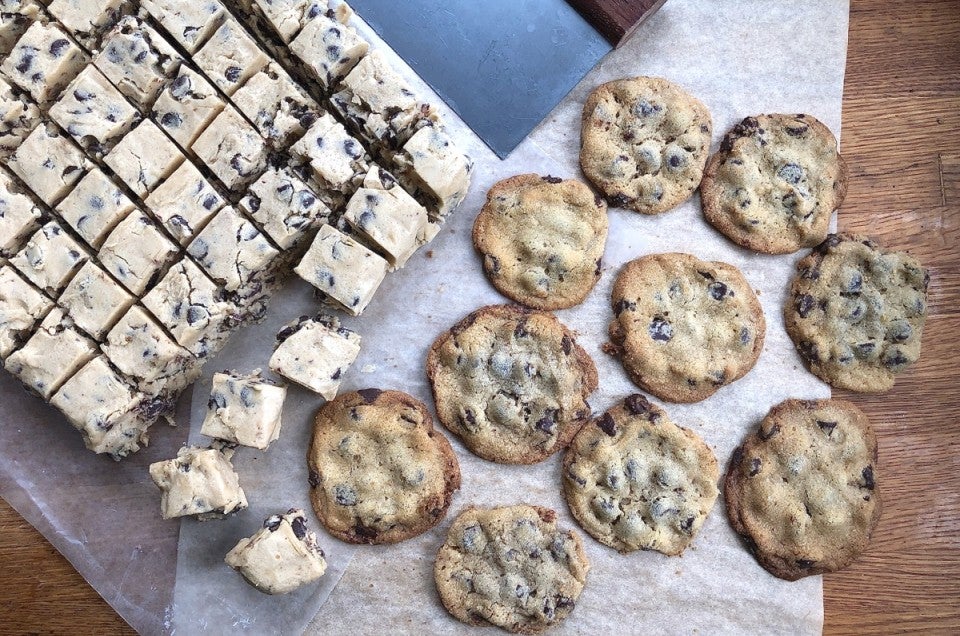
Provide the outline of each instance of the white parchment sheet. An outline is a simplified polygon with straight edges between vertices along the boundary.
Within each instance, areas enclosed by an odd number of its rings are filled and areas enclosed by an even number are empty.
[[[617,554],[578,530],[560,493],[560,456],[534,466],[504,466],[477,459],[450,435],[461,465],[463,483],[445,520],[426,534],[398,545],[353,547],[329,537],[310,514],[331,566],[320,583],[279,598],[260,594],[222,563],[223,556],[241,537],[251,535],[267,515],[295,506],[309,509],[305,457],[312,418],[322,399],[291,386],[281,436],[267,452],[241,447],[233,458],[251,508],[225,521],[180,523],[159,519],[159,495],[146,474],[146,464],[171,457],[181,442],[207,443],[199,433],[213,372],[226,368],[266,368],[276,331],[287,321],[320,310],[307,285],[292,281],[273,301],[266,321],[237,334],[195,387],[191,405],[184,401],[178,429],[156,427],[150,447],[118,465],[83,451],[79,438],[53,411],[23,393],[8,375],[0,377],[3,410],[0,415],[0,494],[42,531],[129,622],[143,633],[294,633],[351,634],[468,632],[443,610],[433,586],[432,561],[454,516],[467,505],[503,505],[526,502],[555,508],[561,525],[581,533],[593,568],[575,612],[551,633],[818,633],[822,624],[822,588],[819,576],[792,583],[773,578],[754,561],[729,528],[720,499],[693,544],[682,557],[669,558],[656,553]],[[342,390],[371,387],[402,389],[433,406],[424,370],[425,354],[433,339],[463,316],[482,305],[507,301],[488,284],[470,242],[470,227],[492,183],[523,171],[578,178],[579,110],[589,90],[607,80],[642,74],[662,76],[680,84],[706,104],[714,117],[714,149],[727,129],[745,116],[767,112],[812,113],[839,134],[849,0],[801,3],[772,0],[670,0],[625,46],[605,58],[506,161],[500,161],[444,106],[447,123],[477,163],[471,194],[433,243],[388,277],[363,317],[343,321],[362,335],[363,349]],[[636,390],[617,361],[600,351],[611,316],[608,297],[617,272],[624,262],[651,252],[684,251],[738,266],[760,294],[768,325],[764,351],[752,373],[698,405],[662,404],[675,421],[700,433],[725,467],[732,450],[772,405],[788,397],[828,397],[829,389],[804,370],[784,330],[780,309],[796,257],[759,255],[740,250],[705,223],[696,197],[672,212],[652,218],[613,208],[602,279],[583,305],[557,313],[598,364],[600,387],[590,401],[596,413]],[[358,20],[358,25],[375,43],[380,40]],[[408,79],[427,90],[409,71]]]

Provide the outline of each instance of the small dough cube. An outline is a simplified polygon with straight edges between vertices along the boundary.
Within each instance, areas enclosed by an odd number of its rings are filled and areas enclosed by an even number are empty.
[[[34,0],[0,0],[0,57],[7,56],[28,28],[43,12],[41,5]]]
[[[337,202],[350,195],[361,183],[370,166],[370,159],[361,143],[349,134],[343,126],[327,113],[322,113],[306,133],[291,149],[291,153],[309,164],[313,178],[318,186],[318,193],[322,197],[326,194],[325,202],[332,207],[338,207]]]
[[[65,309],[70,317],[79,328],[99,342],[129,308],[135,303],[136,299],[117,283],[101,268],[92,261],[87,261],[67,286],[58,300],[58,304]]]
[[[151,193],[145,200],[146,205],[167,230],[182,246],[186,246],[190,241],[226,203],[226,202],[191,161],[184,161],[177,170]]]
[[[370,301],[386,274],[389,263],[380,256],[331,226],[325,224],[320,229],[309,249],[295,269],[296,273],[320,291],[326,299],[333,301],[336,306],[354,315],[359,315]]]
[[[202,76],[184,65],[180,69],[178,77],[166,87],[155,102],[153,109],[154,119],[182,148],[189,149],[197,138],[210,123],[225,107],[225,103],[220,97],[214,86]]]
[[[277,63],[272,63],[252,77],[233,95],[232,100],[238,109],[251,121],[262,136],[280,148],[284,148],[297,139],[299,139],[317,118],[321,109],[317,103],[303,91]]]
[[[91,155],[102,156],[128,131],[140,120],[139,114],[96,67],[89,65],[65,89],[60,99],[49,110],[50,117]]]
[[[43,106],[55,100],[64,87],[85,67],[89,60],[81,48],[56,23],[37,20],[29,26],[0,67],[5,77],[30,94],[34,101]]]
[[[465,197],[469,189],[472,164],[469,158],[462,153],[450,137],[444,132],[433,126],[427,126],[416,132],[404,146],[396,161],[399,167],[398,177],[403,185],[423,203],[436,218],[442,218],[458,206]]]
[[[17,88],[0,77],[0,159],[5,159],[13,153],[33,130],[37,127],[41,120],[40,110],[33,101]]]
[[[143,304],[167,329],[179,344],[198,357],[205,358],[220,350],[239,321],[236,306],[225,299],[225,293],[213,283],[200,268],[188,259],[183,259],[171,268],[164,278],[143,298]]]
[[[53,0],[46,10],[79,41],[89,48],[95,47],[102,32],[119,19],[125,0]]]
[[[63,229],[56,221],[50,221],[33,234],[22,250],[10,259],[10,264],[17,268],[22,275],[52,298],[56,298],[83,264],[91,258],[91,254],[68,234]]]
[[[51,399],[50,403],[64,414],[69,422],[81,433],[86,447],[97,454],[107,454],[117,460],[137,451],[148,442],[147,430],[170,405],[156,398],[152,398],[132,388],[110,364],[106,357],[101,355],[92,359],[63,385]]]
[[[161,512],[164,519],[195,515],[201,520],[217,519],[247,508],[247,501],[231,462],[220,450],[195,447],[183,447],[178,453],[176,458],[151,464],[149,470],[152,479],[161,491]]]
[[[179,44],[190,54],[194,53],[210,36],[220,24],[226,14],[226,10],[219,0],[197,0],[193,1],[177,0],[141,0],[140,4],[167,32]]]
[[[4,359],[27,341],[35,326],[54,306],[53,302],[31,285],[9,265],[0,266],[0,360]]]
[[[105,158],[105,162],[127,186],[142,198],[167,177],[186,159],[174,143],[150,120],[144,120],[133,130],[125,136]]]
[[[20,250],[30,236],[40,227],[41,212],[29,195],[23,192],[19,186],[6,171],[0,168],[0,264]]]
[[[126,375],[141,391],[151,396],[163,395],[173,398],[198,378],[202,369],[202,363],[168,336],[157,322],[141,306],[133,305],[107,335],[106,341],[101,348],[113,365]]]
[[[262,528],[249,538],[241,539],[225,558],[225,562],[240,573],[246,581],[262,592],[269,594],[286,594],[317,580],[325,573],[327,566],[323,551],[319,548],[315,534],[307,529],[306,516],[302,509],[291,509],[284,515],[273,515],[265,520]]]
[[[119,90],[145,112],[149,110],[169,80],[174,77],[183,61],[180,55],[163,38],[156,30],[135,16],[126,16],[102,39],[100,52],[92,61]]]
[[[53,123],[46,123],[35,128],[8,160],[8,167],[47,205],[53,207],[71,190],[92,165],[81,150]]]
[[[306,244],[307,239],[311,237],[314,229],[329,221],[331,212],[310,188],[289,167],[279,168],[271,168],[249,187],[248,194],[238,203],[242,210],[247,213],[281,249],[290,250]]]
[[[192,145],[192,150],[197,156],[230,190],[239,191],[260,175],[267,165],[268,149],[264,141],[257,132],[235,108],[229,107],[220,113]]]
[[[62,308],[55,307],[47,315],[31,338],[19,349],[10,354],[5,361],[5,369],[15,376],[28,388],[47,400],[72,376],[99,353],[95,343],[77,330]]]
[[[282,421],[282,411],[287,390],[285,386],[264,378],[257,370],[246,376],[235,371],[214,374],[207,413],[202,425],[201,433],[211,437],[264,450],[279,437]]]
[[[254,0],[262,15],[280,37],[284,43],[289,44],[309,21],[322,14],[327,14],[326,0]]]
[[[235,19],[228,17],[224,22],[192,58],[194,62],[208,78],[222,90],[229,97],[251,77],[265,67],[271,61],[263,52],[255,41]]]
[[[295,38],[289,44],[290,50],[303,62],[324,88],[331,89],[344,78],[367,52],[369,47],[368,43],[359,36],[354,29],[324,14],[315,16],[306,23]]]
[[[137,209],[117,225],[104,242],[99,253],[99,260],[106,270],[133,294],[139,297],[153,282],[158,279],[179,254],[177,246],[164,235],[152,220]]]
[[[270,293],[275,280],[275,262],[279,253],[256,227],[233,208],[228,206],[219,212],[188,246],[187,251],[216,283],[243,300],[251,300]]]
[[[136,207],[127,195],[105,174],[100,169],[93,167],[80,181],[67,197],[63,199],[57,207],[58,214],[92,247],[98,250],[106,237],[122,219],[126,218]]]
[[[402,267],[419,246],[427,242],[428,216],[426,209],[400,187],[393,176],[381,168],[375,167],[370,170],[362,188],[353,195],[347,205],[343,218],[355,231],[381,250],[394,270]]]
[[[270,359],[269,366],[272,371],[323,396],[327,400],[332,400],[337,394],[343,376],[359,355],[361,338],[358,334],[341,326],[336,318],[319,314],[315,319],[303,317],[283,328],[278,334],[277,339],[279,344]]]

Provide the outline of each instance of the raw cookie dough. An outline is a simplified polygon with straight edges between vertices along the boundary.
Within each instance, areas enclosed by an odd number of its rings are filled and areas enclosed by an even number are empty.
[[[752,369],[762,350],[765,332],[765,322],[761,306],[750,284],[735,267],[721,262],[704,262],[688,254],[671,253],[645,256],[627,263],[622,269],[613,287],[612,305],[615,316],[608,327],[613,347],[633,382],[662,399],[673,402],[696,402],[707,398],[723,386],[740,378]]]
[[[34,327],[53,307],[53,302],[33,287],[13,268],[4,264],[0,269],[0,360],[4,359],[15,350],[20,348],[30,336]]]
[[[95,167],[85,174],[76,186],[57,206],[57,211],[63,220],[94,249],[99,249],[107,236],[121,220],[125,218],[135,209],[135,205],[127,195],[105,173]]]
[[[178,76],[160,94],[153,106],[153,119],[164,130],[184,149],[188,149],[216,116],[225,108],[225,104],[212,84],[201,75],[184,65],[180,67]]]
[[[241,374],[235,371],[213,374],[211,393],[205,418],[202,424],[201,434],[215,438],[264,450],[279,437],[282,421],[282,410],[287,391],[286,386],[263,377],[258,369],[249,374]]]
[[[92,261],[86,261],[64,290],[57,302],[65,310],[77,326],[98,342],[102,342],[104,337],[120,318],[137,300],[112,278],[100,267]]]
[[[637,77],[609,82],[598,87],[587,98],[582,115],[580,162],[585,176],[604,194],[612,206],[629,208],[644,214],[658,214],[672,209],[690,197],[700,184],[710,147],[712,124],[710,113],[702,103],[678,86],[664,79],[651,77]]]
[[[284,149],[302,136],[318,117],[321,110],[320,106],[298,86],[278,63],[272,62],[261,71],[249,79],[232,97],[232,102],[252,123],[261,135],[279,149]]]
[[[398,169],[397,177],[408,191],[430,211],[433,220],[440,222],[458,206],[467,195],[473,168],[472,161],[457,146],[451,137],[437,126],[424,126],[409,139],[395,158]]]
[[[116,87],[144,112],[149,110],[169,80],[175,76],[183,60],[171,45],[153,28],[138,17],[126,16],[102,39],[99,52],[92,61]]]
[[[263,139],[233,106],[228,106],[214,119],[192,145],[192,150],[208,169],[229,189],[238,192],[245,190],[246,185],[257,178],[266,169],[268,149]]]
[[[54,101],[64,88],[88,63],[89,59],[80,47],[55,23],[41,18],[32,23],[19,39],[11,52],[5,56],[0,68],[5,78],[29,93],[33,100],[43,107]]]
[[[249,186],[246,196],[238,202],[239,207],[260,226],[275,244],[285,251],[292,250],[297,254],[305,249],[317,228],[330,220],[331,211],[290,167],[268,169],[255,183]]]
[[[90,253],[75,240],[55,221],[50,221],[32,235],[20,252],[10,258],[10,262],[22,275],[52,298],[57,298],[61,292],[84,263],[91,258]]]
[[[121,140],[104,159],[104,163],[113,170],[117,177],[124,183],[138,196],[143,198],[174,171],[185,159],[184,155],[170,139],[151,120],[144,120]]]
[[[226,201],[200,172],[192,162],[184,161],[165,181],[155,188],[145,200],[147,206],[164,227],[182,246],[186,246],[198,232],[202,230],[213,216],[226,205]]]
[[[516,302],[538,309],[554,310],[572,307],[582,302],[599,279],[608,228],[607,205],[582,182],[532,174],[523,174],[499,181],[488,192],[486,202],[475,220],[472,236],[474,246],[483,258],[484,272],[496,289]]]
[[[136,210],[119,223],[106,239],[100,249],[98,256],[101,265],[116,279],[134,295],[141,296],[165,273],[167,269],[179,256],[179,251],[176,245],[165,236],[158,226],[140,211]]]
[[[328,401],[336,397],[343,376],[359,354],[361,339],[360,335],[340,325],[338,319],[320,314],[315,319],[304,316],[284,327],[277,335],[278,345],[270,359],[269,366],[272,371],[323,396]]]
[[[227,17],[224,22],[192,57],[193,61],[202,72],[228,96],[233,95],[245,82],[268,64],[270,60],[255,41],[247,33],[241,24],[231,17]]]
[[[174,459],[152,463],[149,468],[150,476],[161,491],[161,515],[165,519],[196,515],[199,520],[218,519],[247,508],[247,500],[229,458],[216,448],[182,447]]]
[[[91,167],[91,163],[85,156],[82,150],[77,146],[53,122],[48,122],[35,128],[8,160],[6,166],[19,177],[36,196],[48,206],[54,207],[64,198]]]
[[[40,226],[42,218],[41,210],[34,201],[4,169],[0,167],[0,265],[21,249],[28,239]]]
[[[36,104],[24,93],[9,83],[0,76],[0,159],[4,160],[18,148],[23,141],[41,121],[40,111]]]
[[[203,45],[221,23],[227,12],[226,7],[218,0],[140,0],[141,5],[187,53],[192,54]]]
[[[356,64],[367,52],[369,44],[359,36],[353,28],[326,14],[319,14],[312,17],[302,28],[297,36],[289,42],[289,48],[302,62],[325,89],[332,89]]]
[[[366,389],[341,395],[327,403],[318,412],[308,457],[311,500],[318,518],[333,536],[350,543],[382,544],[399,542],[421,534],[436,525],[444,516],[454,493],[460,486],[460,471],[456,456],[443,434],[435,430],[427,408],[414,398],[402,392]]]

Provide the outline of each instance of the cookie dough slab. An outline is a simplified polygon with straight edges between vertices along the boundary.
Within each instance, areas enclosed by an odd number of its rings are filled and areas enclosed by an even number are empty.
[[[95,340],[101,343],[106,334],[135,302],[136,298],[128,292],[100,267],[92,261],[87,261],[72,279],[56,302],[64,308],[76,325]]]
[[[135,16],[125,16],[104,37],[100,45],[100,52],[93,58],[93,63],[113,84],[143,112],[148,112],[165,86],[177,73],[184,59],[173,48],[150,24]]]
[[[0,263],[4,262],[20,250],[30,237],[40,226],[42,215],[41,211],[32,198],[28,195],[5,169],[0,168]]]
[[[233,106],[227,106],[207,127],[190,147],[203,164],[230,190],[240,192],[261,174],[266,167],[268,150],[266,143],[249,122]]]
[[[89,58],[76,42],[55,22],[39,19],[32,23],[20,37],[13,49],[4,59],[0,67],[5,77],[29,93],[32,99],[41,106],[49,105],[85,66],[89,62]]]
[[[41,120],[40,110],[30,97],[18,88],[7,82],[4,78],[0,76],[0,159],[5,159],[17,149],[23,141],[39,124]],[[6,14],[0,14],[1,21]]]
[[[110,232],[136,208],[134,202],[99,168],[94,167],[84,175],[70,193],[60,203],[56,209],[61,218],[92,248],[99,249]]]
[[[184,248],[226,204],[227,202],[191,161],[184,161],[172,174],[149,194],[144,201],[149,210],[171,236]]]
[[[212,84],[200,74],[184,65],[179,68],[178,75],[161,92],[152,107],[153,119],[163,130],[185,150],[191,148],[192,144],[220,112],[224,110],[226,104]]]
[[[20,178],[41,201],[50,207],[54,207],[65,197],[92,166],[84,154],[57,125],[51,122],[46,122],[34,129],[7,161],[7,167]]]
[[[142,199],[172,173],[185,159],[184,155],[170,139],[151,120],[144,120],[121,140],[103,160],[106,164],[124,184]]]
[[[51,220],[33,234],[21,250],[10,258],[10,264],[32,283],[52,298],[56,298],[86,261],[91,258],[91,253],[65,231],[61,225]]]
[[[118,281],[135,296],[140,297],[156,282],[179,257],[179,249],[148,216],[136,209],[116,226],[105,240],[98,253],[98,259],[103,267]]]
[[[304,250],[318,227],[330,221],[332,213],[313,190],[300,178],[296,171],[289,167],[268,168],[248,189],[246,195],[238,204],[239,208],[246,213],[281,250],[298,254]]]

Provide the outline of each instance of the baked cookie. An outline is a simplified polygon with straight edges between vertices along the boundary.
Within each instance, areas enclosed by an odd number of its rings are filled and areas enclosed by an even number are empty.
[[[784,311],[786,328],[798,351],[813,373],[833,386],[860,392],[881,392],[893,387],[896,375],[919,358],[927,306],[926,301],[929,274],[915,259],[904,253],[884,250],[870,239],[846,234],[830,236],[810,254],[798,262],[797,270]]]
[[[771,114],[745,118],[726,134],[719,151],[708,160],[701,186],[702,205],[705,217],[713,226],[737,244],[756,251],[773,254],[782,254],[817,245],[826,237],[832,212],[841,206],[847,187],[847,168],[837,149],[837,140],[826,126],[810,115]]]
[[[508,305],[486,306],[473,312],[436,340],[428,353],[427,368],[440,421],[473,452],[486,460],[504,463],[527,464],[541,461],[564,447],[589,417],[591,411],[586,399],[597,387],[598,379],[594,363],[584,349],[577,344],[572,333],[551,314]]]
[[[429,413],[422,403],[402,392],[366,389],[341,395],[321,407],[317,415],[308,457],[311,500],[318,518],[332,535],[346,542],[375,544],[394,543],[416,536],[434,526],[445,514],[453,494],[460,486],[460,470],[455,454],[444,436],[434,429]]]
[[[760,425],[734,453],[725,480],[724,492],[728,516],[734,530],[742,536],[762,566],[776,576],[788,580],[839,570],[853,562],[866,547],[881,514],[881,501],[876,477],[877,445],[873,431],[865,415],[851,403],[835,399],[808,401],[790,399],[774,407]]]
[[[585,175],[606,197],[612,206],[629,208],[644,214],[657,214],[672,209],[690,197],[700,184],[711,143],[712,121],[709,111],[701,102],[673,83],[661,78],[637,77],[609,82],[598,87],[589,95],[582,113],[580,164]]]
[[[599,279],[608,226],[606,203],[587,186],[579,181],[525,173],[500,181],[488,191],[486,202],[475,220],[472,236],[475,248],[482,255],[485,274],[497,290],[516,302],[538,309],[563,309],[581,303]]]
[[[641,549],[658,551],[671,556],[679,555],[693,540],[713,506],[718,494],[719,469],[713,452],[695,433],[671,422],[664,410],[652,404],[643,395],[635,394],[620,402],[580,431],[572,442],[564,460],[563,485],[565,497],[571,512],[586,532],[602,543],[624,553]]]
[[[613,353],[617,354],[634,383],[664,400],[675,402],[695,402],[707,398],[721,387],[742,377],[753,367],[762,349],[765,332],[765,322],[760,304],[750,284],[735,267],[721,262],[704,262],[688,254],[670,253],[645,256],[628,263],[622,269],[613,287],[612,304],[615,316],[609,327]]]
[[[584,587],[589,566],[580,538],[573,531],[560,531],[555,524],[556,513],[550,509],[525,505],[488,509],[468,508],[453,522],[444,545],[439,549],[434,570],[437,588],[443,605],[458,620],[473,626],[496,626],[513,633],[536,634],[565,619],[573,609]]]

